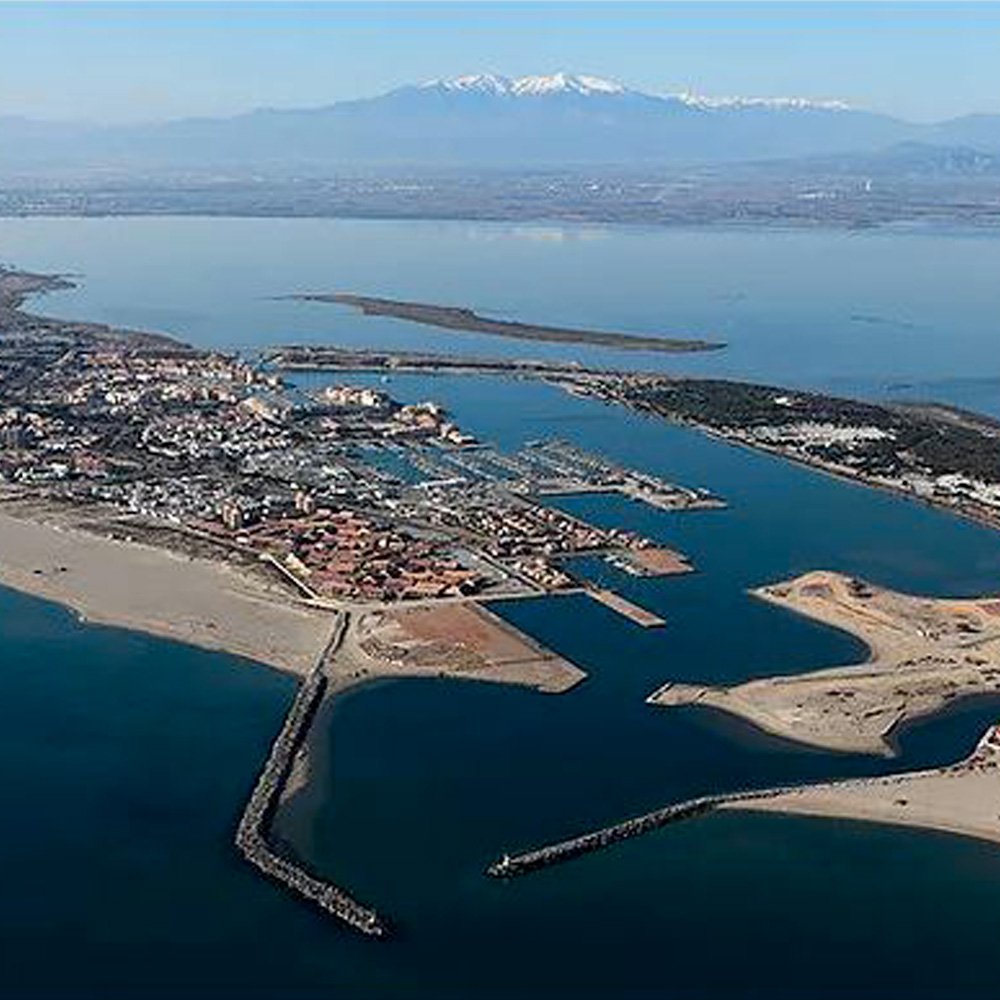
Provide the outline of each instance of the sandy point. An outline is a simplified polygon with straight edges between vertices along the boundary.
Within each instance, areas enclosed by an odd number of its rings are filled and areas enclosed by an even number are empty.
[[[378,677],[449,677],[526,686],[545,693],[564,693],[587,677],[579,667],[527,636],[488,608],[476,602],[423,605],[414,607],[398,606],[352,613],[352,624],[336,658],[335,671],[340,680],[357,682]]]
[[[768,797],[742,799],[725,803],[718,808],[842,818],[931,829],[1000,843],[1000,726],[993,725],[969,757],[955,765],[929,770],[872,778],[854,779],[808,786]]]

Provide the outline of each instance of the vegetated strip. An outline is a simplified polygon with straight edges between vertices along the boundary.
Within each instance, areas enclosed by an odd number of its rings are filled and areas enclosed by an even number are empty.
[[[670,352],[674,353],[717,350],[725,347],[723,343],[696,339],[642,335],[619,332],[557,327],[483,317],[469,308],[420,303],[346,293],[295,294],[289,298],[303,301],[324,302],[346,305],[360,310],[366,315],[384,316],[441,328],[516,339],[558,343],[588,344],[619,349]]]
[[[370,936],[382,937],[387,929],[374,910],[362,905],[337,886],[314,877],[293,862],[279,855],[268,843],[267,831],[292,768],[296,753],[301,746],[327,689],[326,660],[339,646],[347,628],[347,616],[342,614],[337,620],[331,638],[300,687],[272,747],[238,825],[235,842],[243,856],[265,874],[312,902],[358,931]]]
[[[593,378],[579,384],[586,393],[701,430],[709,434],[845,478],[921,500],[1000,530],[1000,427],[994,419],[943,406],[889,404],[828,396],[820,393],[724,380],[670,378],[638,375],[634,377]]]
[[[306,371],[385,372],[451,372],[461,374],[494,374],[544,378],[575,377],[583,375],[628,375],[629,369],[596,368],[571,362],[560,362],[537,359],[530,360],[391,350],[342,348],[326,345],[304,345],[290,344],[271,347],[259,352],[260,360],[277,370]]]

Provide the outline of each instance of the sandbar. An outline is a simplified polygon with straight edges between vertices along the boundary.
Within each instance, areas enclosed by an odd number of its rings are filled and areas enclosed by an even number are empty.
[[[289,297],[302,301],[334,303],[359,309],[365,315],[383,316],[460,332],[471,332],[514,339],[571,344],[587,344],[625,350],[641,350],[677,353],[718,350],[725,344],[698,339],[645,335],[611,331],[559,327],[484,317],[469,308],[398,300],[350,293],[296,294]]]

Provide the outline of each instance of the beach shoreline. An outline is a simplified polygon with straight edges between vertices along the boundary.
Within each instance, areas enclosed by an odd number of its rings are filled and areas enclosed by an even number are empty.
[[[876,777],[830,782],[783,790],[779,794],[758,798],[748,797],[719,804],[718,809],[770,813],[856,821],[931,830],[1000,844],[1000,726],[994,725],[984,734],[971,756],[948,767]]]
[[[555,654],[476,601],[345,607],[319,606],[290,593],[285,582],[260,567],[174,551],[162,545],[135,540],[145,526],[110,517],[104,522],[92,513],[89,522],[78,512],[58,506],[8,500],[0,505],[0,586],[57,603],[71,610],[82,622],[130,630],[240,656],[303,678],[324,644],[332,616],[339,610],[352,611],[352,624],[332,676],[338,691],[369,679],[400,677],[454,677],[527,686],[549,694],[567,691],[586,678],[584,671]],[[356,639],[359,626],[370,630],[367,649]]]
[[[75,526],[69,519],[0,508],[0,586],[55,602],[73,611],[84,623],[122,628],[185,643],[200,648],[236,655],[303,677],[320,649],[329,626],[329,615],[288,600],[278,588],[216,561],[182,556],[158,546],[119,540]]]

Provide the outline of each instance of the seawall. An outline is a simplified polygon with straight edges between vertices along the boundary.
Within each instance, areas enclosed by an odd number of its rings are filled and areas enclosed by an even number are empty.
[[[327,690],[326,662],[342,642],[349,619],[342,613],[337,620],[330,639],[299,688],[281,728],[275,739],[242,815],[236,832],[235,843],[241,854],[260,871],[360,932],[373,937],[385,936],[386,927],[375,911],[361,904],[337,886],[311,875],[296,863],[278,854],[269,843],[268,830],[298,752]]]
[[[498,878],[511,877],[567,861],[676,822],[701,816],[711,812],[724,803],[777,796],[792,789],[783,787],[757,791],[726,793],[698,797],[669,805],[580,836],[516,855],[504,855],[487,869],[487,874]]]

